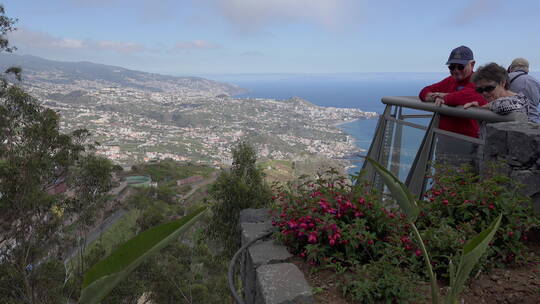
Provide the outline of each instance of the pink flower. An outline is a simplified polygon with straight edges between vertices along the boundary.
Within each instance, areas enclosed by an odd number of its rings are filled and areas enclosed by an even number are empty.
[[[365,202],[365,200],[362,196],[360,199],[359,197],[359,202],[360,204],[364,204]]]
[[[355,218],[356,217],[361,217],[365,215],[361,212],[359,211],[358,211],[354,213]]]
[[[442,203],[446,206],[448,206],[449,202],[447,199],[443,200]]]
[[[330,239],[329,242],[330,245],[333,246],[335,245],[335,240],[334,239]]]
[[[496,207],[492,204],[489,204],[488,208],[492,210]]]
[[[371,245],[375,244],[374,243],[374,241],[372,240],[368,240],[368,244]]]
[[[410,238],[407,236],[403,236],[400,238],[402,242],[406,244],[411,242]]]
[[[317,241],[317,233],[315,232],[311,232],[308,237],[308,242],[311,243],[316,243]]]
[[[419,249],[418,248],[415,252],[415,255],[418,257],[422,255],[422,251]]]

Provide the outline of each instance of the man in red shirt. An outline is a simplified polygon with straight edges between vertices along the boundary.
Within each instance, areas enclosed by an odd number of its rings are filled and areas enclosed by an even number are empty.
[[[451,51],[447,64],[451,75],[439,82],[426,87],[421,90],[419,97],[422,101],[429,102],[434,102],[439,106],[443,104],[450,106],[464,105],[469,102],[476,101],[481,105],[488,103],[483,96],[475,91],[475,85],[470,81],[475,63],[472,50],[465,46],[459,46]],[[441,115],[439,123],[439,128],[445,130],[473,137],[478,137],[479,127],[477,120]]]

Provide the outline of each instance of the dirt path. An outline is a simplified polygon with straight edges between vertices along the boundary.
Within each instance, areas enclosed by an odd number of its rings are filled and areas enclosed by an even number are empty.
[[[202,187],[212,183],[217,179],[218,173],[219,172],[213,172],[211,176],[207,179],[205,179],[197,183],[192,184],[192,189],[187,193],[178,198],[179,202],[188,198],[199,189]]]

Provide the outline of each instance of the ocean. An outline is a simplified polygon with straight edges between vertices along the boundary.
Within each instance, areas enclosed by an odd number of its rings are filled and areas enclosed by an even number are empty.
[[[236,97],[244,97],[286,99],[293,97],[300,97],[320,106],[348,108],[356,108],[361,110],[382,113],[384,106],[381,101],[382,96],[416,96],[423,87],[440,80],[445,77],[445,74],[437,73],[375,73],[371,74],[346,74],[324,75],[228,75],[220,77],[204,76],[211,79],[228,82],[249,90],[248,93],[235,96]],[[353,137],[357,146],[362,149],[368,151],[377,125],[377,119],[366,119],[343,124],[338,127]],[[349,170],[350,175],[358,172],[363,162],[363,158],[352,159],[354,167]],[[416,137],[421,136],[415,133]]]

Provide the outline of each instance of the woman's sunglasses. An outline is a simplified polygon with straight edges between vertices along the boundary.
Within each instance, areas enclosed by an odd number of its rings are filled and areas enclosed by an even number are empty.
[[[466,65],[458,64],[451,64],[447,66],[449,67],[447,68],[451,71],[452,71],[457,68],[457,69],[461,71],[464,70],[465,66]]]
[[[476,92],[480,93],[481,95],[484,92],[490,92],[494,90],[496,86],[490,85],[487,86],[479,87],[476,88]]]

